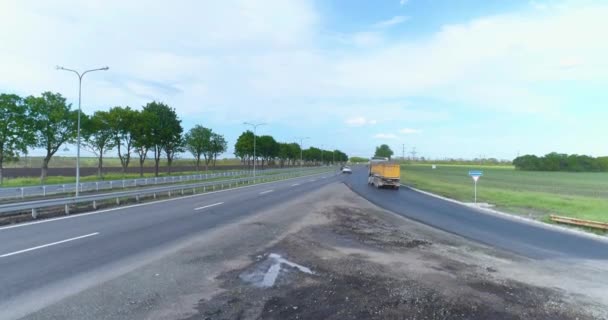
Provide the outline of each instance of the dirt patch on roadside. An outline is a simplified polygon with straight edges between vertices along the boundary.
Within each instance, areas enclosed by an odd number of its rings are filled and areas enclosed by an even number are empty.
[[[567,292],[557,286],[528,283],[513,278],[511,271],[524,269],[533,274],[538,267],[521,259],[511,259],[509,254],[482,247],[435,230],[428,229],[379,209],[341,187],[333,193],[331,205],[314,209],[287,234],[283,235],[268,247],[250,256],[251,262],[247,267],[226,271],[216,278],[223,291],[209,299],[202,299],[196,308],[197,314],[184,319],[419,319],[600,319],[606,317],[604,306],[592,298]]]

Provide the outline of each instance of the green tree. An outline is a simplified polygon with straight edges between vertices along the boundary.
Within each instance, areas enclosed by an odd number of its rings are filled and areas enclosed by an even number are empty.
[[[296,162],[300,160],[301,154],[301,149],[299,144],[297,143],[292,143],[288,144],[289,149],[288,154],[288,158],[291,162],[291,166],[295,166]]]
[[[133,142],[133,146],[139,158],[140,177],[143,177],[143,167],[149,151],[154,145],[152,134],[152,128],[156,122],[156,115],[149,112],[136,112],[135,117],[134,115],[135,120],[131,129],[131,137]]]
[[[154,101],[143,107],[142,113],[149,114],[152,122],[150,139],[151,139],[155,165],[155,176],[158,176],[159,172],[160,159],[164,150],[167,157],[167,164],[170,170],[173,159],[180,149],[181,137],[183,130],[181,123],[174,109],[163,103]]]
[[[257,142],[257,148],[256,152],[259,154],[262,159],[262,169],[264,166],[264,161],[268,162],[272,159],[276,158],[278,154],[279,149],[279,145],[273,137],[268,135],[264,135],[257,138],[256,144]]]
[[[168,140],[163,144],[163,148],[167,161],[167,169],[169,174],[173,173],[172,172],[172,164],[177,155],[185,151],[183,137],[181,135],[173,139]]]
[[[235,144],[235,150],[234,155],[242,159],[243,163],[247,162],[247,166],[251,166],[251,162],[253,156],[254,142],[254,134],[251,130],[247,130],[240,135],[237,140]]]
[[[117,150],[117,154],[120,160],[123,173],[126,173],[131,160],[131,155],[134,151],[133,138],[133,133],[137,124],[138,111],[133,110],[129,107],[122,107],[119,106],[109,109],[110,125],[113,132],[113,140]]]
[[[105,153],[111,150],[116,146],[115,133],[112,127],[112,118],[108,112],[104,111],[96,111],[91,117],[81,114],[81,132],[83,139],[83,147],[94,154],[98,158],[97,175],[101,178],[103,174],[103,157]]]
[[[290,145],[286,143],[278,143],[279,147],[277,157],[279,158],[280,162],[280,167],[284,167],[286,160],[287,162],[290,158]]]
[[[382,157],[390,159],[394,153],[393,152],[388,145],[384,144],[383,144],[377,147],[376,147],[376,148],[374,156],[377,157]]]
[[[201,156],[205,156],[205,170],[209,169],[208,168],[207,153],[211,148],[211,140],[212,130],[204,127],[200,125],[196,125],[185,134],[184,140],[186,149],[193,155],[196,160],[196,170],[199,171],[200,169],[200,164]]]
[[[210,142],[210,153],[208,154],[209,158],[213,158],[213,167],[215,168],[216,164],[217,156],[227,151],[227,142],[224,137],[224,136],[216,133],[212,133],[211,135]]]
[[[44,149],[46,153],[43,159],[41,170],[41,182],[46,179],[48,172],[48,165],[53,155],[58,151],[60,147],[66,143],[73,142],[77,134],[77,111],[71,111],[71,105],[66,103],[66,99],[57,93],[45,92],[39,97],[31,96],[25,99],[30,111],[30,118],[33,122],[37,142],[36,146]]]
[[[0,186],[3,182],[3,165],[4,161],[9,161],[16,160],[20,153],[27,153],[27,147],[35,144],[35,140],[27,106],[22,98],[13,94],[0,94]]]

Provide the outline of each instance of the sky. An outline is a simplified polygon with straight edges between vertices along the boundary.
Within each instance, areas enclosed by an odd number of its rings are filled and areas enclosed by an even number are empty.
[[[109,66],[109,71],[86,74],[83,84],[83,112],[90,113],[116,106],[139,108],[152,100],[161,101],[176,109],[186,131],[198,123],[226,136],[231,157],[236,139],[246,128],[243,121],[268,123],[258,128],[258,134],[268,134],[285,143],[305,135],[304,145],[339,149],[352,156],[371,157],[376,146],[386,142],[398,156],[415,148],[418,156],[430,158],[474,158],[479,156],[512,159],[519,154],[544,154],[552,151],[607,156],[608,82],[608,1],[397,0],[286,0],[162,1],[68,0],[46,1],[24,0],[1,0],[0,5],[0,92],[29,96],[47,91],[60,92],[77,108],[78,90],[76,75],[54,69],[58,65],[81,70]],[[58,155],[71,155],[76,148],[69,148]]]

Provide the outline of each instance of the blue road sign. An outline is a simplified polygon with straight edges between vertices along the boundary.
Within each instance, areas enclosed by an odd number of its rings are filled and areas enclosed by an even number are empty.
[[[483,176],[483,171],[476,170],[472,170],[468,172],[469,176],[476,176],[480,177],[478,176]]]

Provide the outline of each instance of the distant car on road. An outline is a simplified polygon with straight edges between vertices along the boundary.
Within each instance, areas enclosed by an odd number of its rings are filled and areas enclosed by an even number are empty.
[[[350,174],[352,173],[352,169],[350,167],[346,166],[345,166],[343,167],[342,168],[342,173],[346,173]]]

